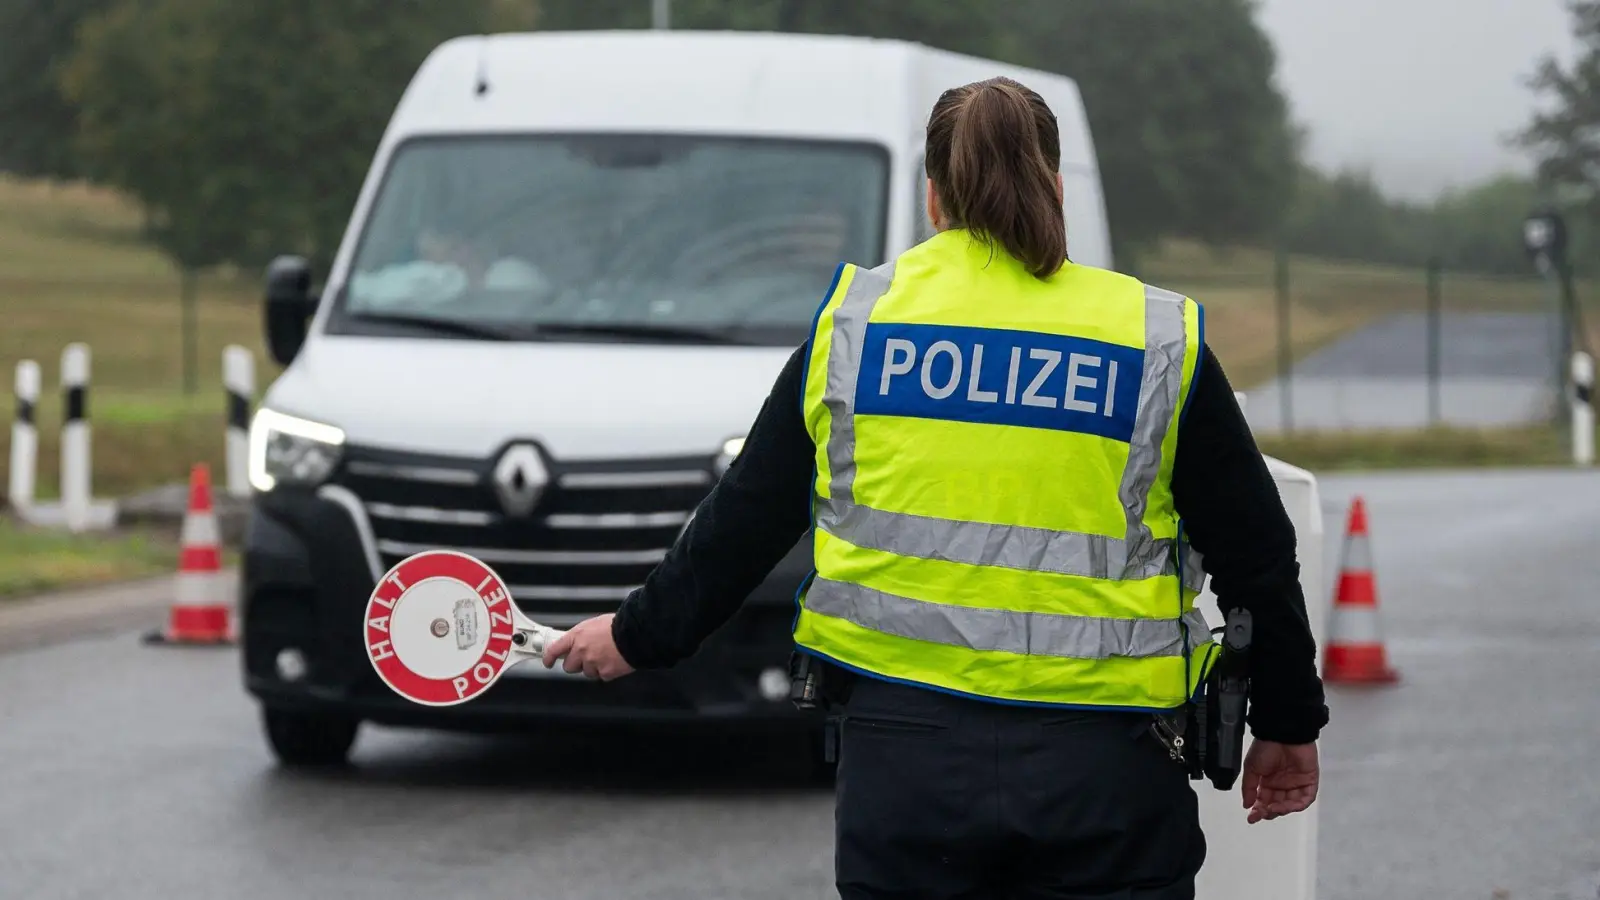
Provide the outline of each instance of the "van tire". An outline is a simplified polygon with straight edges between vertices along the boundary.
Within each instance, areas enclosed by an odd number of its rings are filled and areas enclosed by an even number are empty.
[[[281,765],[291,768],[320,768],[341,766],[346,763],[360,726],[359,720],[337,714],[309,712],[263,707],[262,722],[269,746]]]

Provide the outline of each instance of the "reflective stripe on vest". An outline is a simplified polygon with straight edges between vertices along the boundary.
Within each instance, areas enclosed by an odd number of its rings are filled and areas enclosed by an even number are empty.
[[[1179,620],[1151,619],[1115,619],[955,606],[902,597],[860,585],[819,578],[814,579],[805,604],[810,611],[849,621],[859,626],[890,635],[976,650],[1085,659],[1179,657],[1203,644],[1209,632],[1203,614],[1192,610]]]

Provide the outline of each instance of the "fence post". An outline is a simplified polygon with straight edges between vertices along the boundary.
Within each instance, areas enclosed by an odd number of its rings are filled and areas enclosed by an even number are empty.
[[[1441,402],[1441,338],[1442,300],[1442,261],[1437,257],[1432,257],[1427,263],[1427,296],[1428,300],[1427,321],[1428,420],[1431,426],[1437,426],[1442,419]]]
[[[32,506],[35,497],[38,439],[36,413],[42,382],[40,365],[34,360],[24,360],[17,363],[15,375],[15,392],[16,408],[11,441],[8,498],[12,509],[22,510]]]
[[[226,487],[229,494],[238,497],[248,496],[250,492],[248,476],[248,432],[252,405],[255,393],[254,378],[254,358],[250,351],[240,345],[229,345],[223,352],[223,376],[226,399],[226,426],[225,441],[226,463]]]
[[[1574,464],[1583,467],[1591,466],[1594,461],[1595,423],[1593,405],[1594,364],[1591,355],[1581,350],[1574,353],[1571,360],[1571,374],[1573,385],[1571,396],[1572,447]]]
[[[183,376],[184,394],[194,395],[198,388],[197,306],[197,273],[186,267],[181,274],[181,328],[183,352]]]
[[[1278,313],[1279,383],[1281,426],[1285,433],[1293,430],[1292,374],[1293,354],[1290,325],[1290,281],[1289,260],[1286,248],[1280,243],[1275,254],[1275,282]]]

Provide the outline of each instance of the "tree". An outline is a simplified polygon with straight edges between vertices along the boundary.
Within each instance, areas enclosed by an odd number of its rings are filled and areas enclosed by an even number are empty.
[[[1545,188],[1576,193],[1583,198],[1591,218],[1600,218],[1600,0],[1572,0],[1567,5],[1581,53],[1570,69],[1551,56],[1542,60],[1528,85],[1552,105],[1536,113],[1527,127],[1515,137],[1515,142],[1536,155],[1538,175]]]
[[[192,216],[205,225],[206,253],[184,251],[186,256],[258,265],[275,252],[299,252],[326,266],[337,246],[376,143],[404,86],[429,49],[450,36],[487,30],[647,27],[649,0],[199,0],[123,0],[88,26],[66,81],[83,118],[78,147],[96,175],[129,192],[150,207],[170,252],[176,253],[176,216]],[[1132,252],[1171,235],[1195,236],[1217,244],[1264,236],[1282,220],[1294,179],[1295,144],[1283,99],[1273,84],[1273,49],[1256,24],[1252,0],[1117,0],[1013,0],[1000,6],[983,0],[675,0],[675,28],[785,30],[900,38],[1069,74],[1081,84],[1094,134],[1115,242],[1126,267]]]
[[[436,3],[424,0],[158,0],[127,0],[85,21],[78,48],[62,74],[62,89],[77,110],[77,148],[88,174],[131,195],[146,208],[149,235],[182,273],[187,346],[191,347],[196,273],[221,262],[257,267],[275,253],[299,252],[324,267],[331,261],[387,118],[409,78],[429,50],[444,38],[493,24],[530,20],[537,7],[527,0],[483,0],[477,3]],[[186,353],[186,385],[195,386],[193,350]]]
[[[1023,63],[1072,76],[1080,86],[1095,141],[1117,255],[1135,262],[1138,254],[1167,236],[1184,235],[1215,244],[1269,238],[1280,227],[1292,197],[1298,150],[1285,99],[1275,84],[1276,55],[1270,41],[1256,21],[1254,0],[1117,0],[1021,0],[1005,6],[1010,34]]]
[[[0,0],[0,169],[20,175],[71,178],[79,173],[72,151],[72,139],[76,129],[76,112],[59,90],[59,77],[73,46],[80,22],[107,7],[111,0]]]
[[[385,124],[413,72],[433,47],[449,37],[497,27],[530,27],[539,7],[530,0],[480,0],[444,3],[420,0],[127,0],[89,22],[63,82],[82,119],[78,146],[93,175],[139,199],[152,211],[156,240],[182,269],[225,261],[255,268],[277,253],[299,252],[325,268],[336,250]]]
[[[1448,269],[1511,275],[1527,275],[1533,272],[1533,267],[1525,252],[1520,231],[1520,222],[1539,204],[1538,185],[1525,177],[1502,175],[1465,189],[1448,192],[1436,201],[1431,211],[1434,249]],[[1593,230],[1576,221],[1569,230],[1570,256],[1583,269],[1589,269],[1589,235]]]
[[[1305,167],[1299,174],[1295,200],[1282,232],[1288,250],[1327,258],[1419,266],[1437,249],[1432,238],[1433,220],[1429,209],[1395,202],[1386,197],[1368,172],[1348,171],[1326,174]]]
[[[151,6],[132,3],[117,6],[85,22],[79,51],[63,71],[63,92],[76,106],[79,130],[76,143],[87,173],[132,195],[145,207],[147,235],[180,270],[185,349],[184,378],[186,391],[197,389],[193,326],[198,271],[224,260],[244,239],[247,221],[229,213],[241,199],[241,186],[227,167],[216,165],[216,143],[207,131],[189,128],[214,103],[207,75],[216,68],[219,46],[214,33],[215,5],[209,0],[163,0]]]

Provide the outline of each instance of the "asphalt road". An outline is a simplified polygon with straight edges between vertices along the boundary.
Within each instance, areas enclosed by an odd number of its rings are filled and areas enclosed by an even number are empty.
[[[1430,423],[1427,320],[1422,314],[1406,313],[1385,318],[1350,334],[1295,363],[1288,385],[1278,378],[1247,392],[1246,415],[1256,432],[1281,431],[1287,422],[1297,429],[1332,430],[1422,427]],[[1523,313],[1450,313],[1440,316],[1439,347],[1439,413],[1444,423],[1465,426],[1506,426],[1535,421],[1550,408],[1555,367],[1550,317]],[[1287,421],[1284,415],[1283,402],[1286,393],[1291,405]]]
[[[1387,646],[1404,682],[1382,690],[1335,689],[1320,826],[1320,895],[1328,900],[1455,898],[1577,900],[1600,899],[1600,644],[1600,474],[1552,473],[1474,473],[1325,479],[1322,483],[1330,544],[1341,539],[1348,497],[1359,492],[1367,503]],[[1337,556],[1329,556],[1329,578],[1337,572]]]
[[[354,769],[340,775],[295,775],[274,769],[238,681],[233,652],[145,647],[132,632],[0,652],[0,893],[2,900],[366,897],[823,898],[831,892],[831,796],[806,779],[804,754],[778,742],[584,731],[540,739],[480,739],[369,731],[357,746]],[[1370,477],[1324,480],[1330,549],[1337,551],[1345,502],[1357,490],[1368,500],[1387,643],[1404,682],[1387,690],[1334,689],[1320,812],[1320,897],[1324,900],[1438,900],[1444,898],[1595,900],[1600,893],[1600,595],[1595,541],[1600,538],[1600,475],[1549,474]]]

